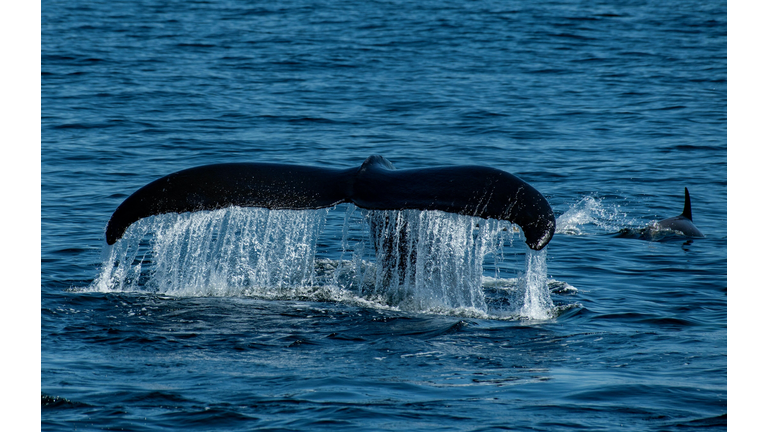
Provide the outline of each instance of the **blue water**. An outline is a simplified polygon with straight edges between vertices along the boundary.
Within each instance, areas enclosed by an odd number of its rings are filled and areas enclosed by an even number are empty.
[[[549,430],[725,430],[727,422],[726,143],[726,2],[424,1],[323,2],[301,0],[259,4],[243,1],[42,1],[41,91],[42,95],[41,430]],[[105,246],[104,229],[113,211],[127,196],[150,181],[180,169],[220,162],[279,162],[341,168],[358,166],[371,154],[383,154],[399,169],[447,165],[487,165],[519,175],[547,196],[558,218],[558,231],[544,253],[530,253],[513,226],[432,212],[392,214],[420,221],[418,247],[427,247],[427,257],[403,284],[382,279],[366,221],[377,216],[344,204],[328,210],[295,212],[236,209],[152,218],[138,223],[112,249]],[[691,191],[694,222],[707,238],[689,239],[672,235],[652,243],[632,235],[653,221],[681,214],[685,186]]]

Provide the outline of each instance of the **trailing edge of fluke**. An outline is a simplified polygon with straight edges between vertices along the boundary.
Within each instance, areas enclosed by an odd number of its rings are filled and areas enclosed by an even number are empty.
[[[352,203],[361,208],[372,210],[437,210],[471,216],[507,220],[520,226],[531,249],[540,250],[548,244],[555,231],[555,217],[550,205],[540,192],[516,176],[494,168],[478,166],[456,166],[398,170],[383,156],[371,156],[359,167],[340,169],[265,163],[230,163],[201,166],[180,171],[151,182],[128,197],[114,212],[106,228],[106,242],[113,245],[131,224],[143,218],[159,214],[221,209],[232,206],[278,209],[319,209],[342,203]]]

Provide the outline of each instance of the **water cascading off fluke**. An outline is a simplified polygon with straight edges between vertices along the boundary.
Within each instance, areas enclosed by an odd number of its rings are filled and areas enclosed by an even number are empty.
[[[340,257],[323,248],[318,257],[318,242],[324,233],[328,210],[271,210],[236,207],[206,212],[163,215],[145,219],[130,227],[121,241],[106,249],[101,272],[92,287],[97,291],[142,292],[179,296],[252,296],[269,299],[294,299],[324,301],[348,301],[414,312],[504,317],[517,316],[543,320],[552,305],[546,285],[546,253],[528,252],[525,271],[506,295],[520,297],[516,309],[490,310],[485,293],[484,276],[498,273],[505,249],[512,245],[516,227],[505,221],[490,220],[436,211],[362,211],[349,206],[341,232],[333,233],[342,237],[322,243],[345,245]]]
[[[291,290],[303,288],[314,284],[315,252],[317,241],[324,225],[327,209],[308,211],[286,210],[277,211],[232,207],[216,211],[191,213],[181,215],[169,214],[143,220],[131,227],[124,240],[108,248],[101,273],[94,283],[96,289],[102,291],[148,291],[161,294],[191,296],[223,296],[254,295],[279,297],[289,295]]]

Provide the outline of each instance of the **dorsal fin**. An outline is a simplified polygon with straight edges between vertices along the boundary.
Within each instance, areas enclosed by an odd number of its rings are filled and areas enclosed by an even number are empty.
[[[689,193],[687,187],[685,189],[685,203],[683,213],[680,215],[692,221],[692,219],[691,206]]]

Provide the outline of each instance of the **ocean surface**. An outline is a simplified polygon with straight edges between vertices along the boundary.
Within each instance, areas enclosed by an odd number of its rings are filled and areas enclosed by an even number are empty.
[[[727,426],[727,360],[726,1],[532,2],[504,1],[43,1],[41,21],[41,430],[224,431],[256,430],[453,431],[528,430],[652,431],[725,430]],[[299,211],[238,208],[147,218],[133,225],[117,244],[107,247],[103,230],[118,204],[143,185],[177,170],[213,163],[264,162],[343,168],[358,166],[370,155],[383,155],[399,169],[481,164],[516,174],[544,194],[557,216],[557,233],[544,251],[530,252],[514,225],[433,211],[371,212],[346,203],[329,209]],[[383,221],[407,221],[418,256],[402,280],[390,278],[372,243]],[[691,193],[693,221],[707,237],[691,239],[672,233],[647,240],[642,230],[654,221],[682,213],[685,186]]]

